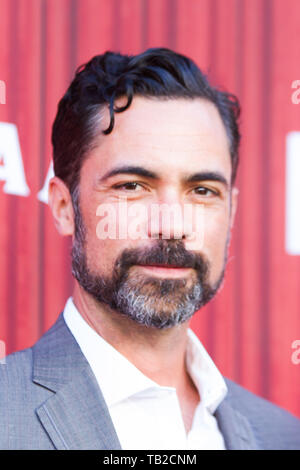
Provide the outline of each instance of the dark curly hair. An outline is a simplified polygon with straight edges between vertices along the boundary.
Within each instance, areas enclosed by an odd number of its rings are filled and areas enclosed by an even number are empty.
[[[53,124],[52,135],[54,169],[55,175],[61,178],[66,184],[72,195],[79,182],[80,171],[84,157],[92,149],[95,144],[96,137],[99,133],[99,111],[105,106],[109,107],[110,117],[110,125],[102,134],[108,134],[113,131],[115,115],[128,109],[135,95],[151,98],[168,99],[184,98],[188,99],[205,98],[214,104],[218,109],[227,133],[232,164],[232,184],[235,179],[238,163],[238,150],[240,138],[238,126],[238,119],[240,112],[239,102],[234,95],[217,89],[210,85],[206,77],[191,59],[166,48],[151,48],[136,56],[122,55],[118,53],[108,52],[94,57],[88,62],[77,69],[75,76],[65,94],[59,102],[57,114]],[[127,101],[124,107],[115,107],[115,100],[121,97],[126,97]]]

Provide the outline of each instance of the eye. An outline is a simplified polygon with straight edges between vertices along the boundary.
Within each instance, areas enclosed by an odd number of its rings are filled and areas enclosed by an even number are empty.
[[[194,190],[195,194],[201,196],[217,196],[218,194],[218,192],[211,189],[207,188],[203,186],[198,186],[200,187],[194,188]]]
[[[136,182],[125,182],[127,183],[118,184],[113,186],[114,189],[123,189],[128,191],[135,192],[138,190],[144,189],[140,183]]]

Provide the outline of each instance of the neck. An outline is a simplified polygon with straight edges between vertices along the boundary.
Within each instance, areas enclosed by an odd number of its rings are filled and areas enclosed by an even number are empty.
[[[162,330],[146,327],[135,322],[131,319],[123,315],[96,301],[76,282],[73,294],[73,300],[76,307],[84,319],[95,331],[124,356],[143,373],[148,377],[160,385],[169,386],[174,387],[178,389],[185,388],[190,379],[187,372],[185,362],[185,355],[187,340],[187,336],[188,322],[174,327]]]

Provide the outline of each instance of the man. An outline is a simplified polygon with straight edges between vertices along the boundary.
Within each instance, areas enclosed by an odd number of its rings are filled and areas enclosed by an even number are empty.
[[[97,56],[78,71],[68,90],[60,102],[52,133],[55,176],[49,184],[49,202],[56,226],[62,236],[72,236],[72,272],[76,280],[74,290],[57,322],[32,348],[9,356],[0,370],[0,448],[13,449],[300,449],[300,424],[295,417],[223,378],[199,341],[189,328],[190,318],[216,294],[222,283],[231,231],[237,204],[237,190],[234,185],[238,159],[239,132],[237,123],[239,108],[235,98],[210,86],[206,78],[191,60],[166,49],[151,49],[142,54],[130,57],[112,53]],[[165,208],[173,208],[168,218],[164,217]]]

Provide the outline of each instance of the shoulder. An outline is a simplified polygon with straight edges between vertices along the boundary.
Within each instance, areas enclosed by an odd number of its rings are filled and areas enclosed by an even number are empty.
[[[300,425],[300,420],[287,411],[264,398],[261,397],[246,389],[240,385],[228,379],[225,378],[228,389],[228,399],[234,403],[237,407],[251,418],[251,414],[262,414],[262,418],[267,419],[269,416],[273,419],[281,419],[289,421],[296,424]]]
[[[29,404],[35,405],[35,398],[40,398],[41,395],[46,395],[47,391],[43,391],[41,387],[37,387],[33,381],[33,371],[32,367],[33,361],[33,351],[31,347],[11,354],[6,357],[4,363],[0,365],[0,415],[10,412],[10,413],[14,413],[18,406],[29,406]]]
[[[295,416],[286,410],[259,396],[253,393],[229,379],[225,379],[228,389],[228,393],[227,400],[233,408],[247,418],[258,441],[264,449],[272,449],[276,448],[289,449],[300,449],[300,420]]]
[[[48,397],[50,392],[46,387],[42,387],[37,384],[35,380],[35,372],[34,367],[35,363],[40,361],[42,365],[37,371],[41,374],[46,373],[48,364],[52,356],[56,354],[59,349],[56,342],[57,332],[63,323],[60,317],[56,322],[32,347],[15,352],[5,357],[4,363],[0,364],[0,418],[7,414],[13,416],[17,413],[25,412],[25,410],[31,409]]]
[[[7,356],[4,363],[0,365],[0,449],[6,450],[13,449],[24,449],[41,448],[50,449],[54,447],[41,429],[35,410],[39,407],[41,403],[45,402],[51,393],[48,389],[36,385],[32,379],[32,359],[33,353],[31,348],[16,352]]]
[[[32,350],[33,349],[29,348],[24,350],[13,353],[5,357],[4,362],[0,366],[0,394],[4,386],[8,387],[13,384],[20,383],[20,386],[23,381],[29,380],[31,376],[32,364]]]

